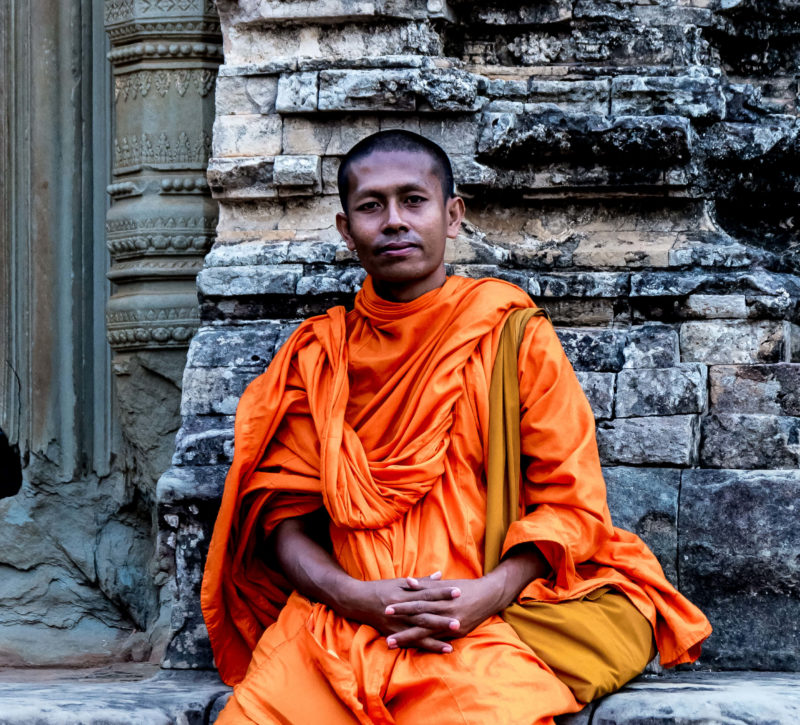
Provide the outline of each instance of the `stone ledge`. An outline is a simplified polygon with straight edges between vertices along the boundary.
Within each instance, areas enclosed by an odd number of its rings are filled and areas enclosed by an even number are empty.
[[[146,680],[136,673],[121,671],[76,671],[0,670],[0,725],[66,725],[70,723],[85,725],[175,725],[182,723],[212,725],[227,698],[229,690],[213,671],[162,671]],[[800,719],[800,674],[755,672],[684,672],[662,676],[645,676],[623,688],[620,692],[601,699],[577,714],[558,718],[559,725],[638,725],[642,723],[682,725],[751,725],[795,723]]]

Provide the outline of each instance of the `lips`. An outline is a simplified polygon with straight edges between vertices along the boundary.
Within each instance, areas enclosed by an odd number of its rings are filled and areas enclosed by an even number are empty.
[[[396,240],[394,241],[380,245],[376,249],[376,254],[391,256],[400,255],[414,250],[420,248],[420,244],[416,242],[408,240]]]

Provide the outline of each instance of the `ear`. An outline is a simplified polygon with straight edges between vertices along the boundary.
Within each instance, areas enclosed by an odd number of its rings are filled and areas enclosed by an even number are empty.
[[[351,251],[355,251],[355,243],[350,232],[349,224],[349,220],[347,216],[343,211],[336,214],[336,226],[338,231],[344,240],[348,249]]]
[[[446,205],[447,227],[446,238],[455,238],[459,233],[465,212],[465,205],[463,199],[457,195],[449,199]]]

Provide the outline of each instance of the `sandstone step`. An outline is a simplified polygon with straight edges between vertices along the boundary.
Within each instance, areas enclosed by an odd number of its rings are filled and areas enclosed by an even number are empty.
[[[0,670],[0,725],[212,725],[230,690],[220,682],[215,672],[154,670],[152,666],[129,666],[89,670]],[[559,718],[560,725],[796,725],[800,720],[800,673],[732,672],[683,672],[640,678],[613,695],[602,699],[575,715]]]

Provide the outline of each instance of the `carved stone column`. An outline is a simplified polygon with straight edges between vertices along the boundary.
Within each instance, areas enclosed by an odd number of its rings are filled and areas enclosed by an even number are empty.
[[[114,120],[111,197],[113,202],[107,217],[107,242],[111,255],[110,278],[114,286],[107,308],[107,333],[113,352],[120,412],[127,449],[126,469],[147,500],[153,501],[155,481],[168,465],[179,420],[180,385],[187,345],[199,323],[195,279],[216,227],[216,203],[210,199],[205,178],[214,113],[213,94],[216,74],[222,55],[219,21],[212,0],[106,0],[105,23],[112,47],[109,56],[113,68]]]

